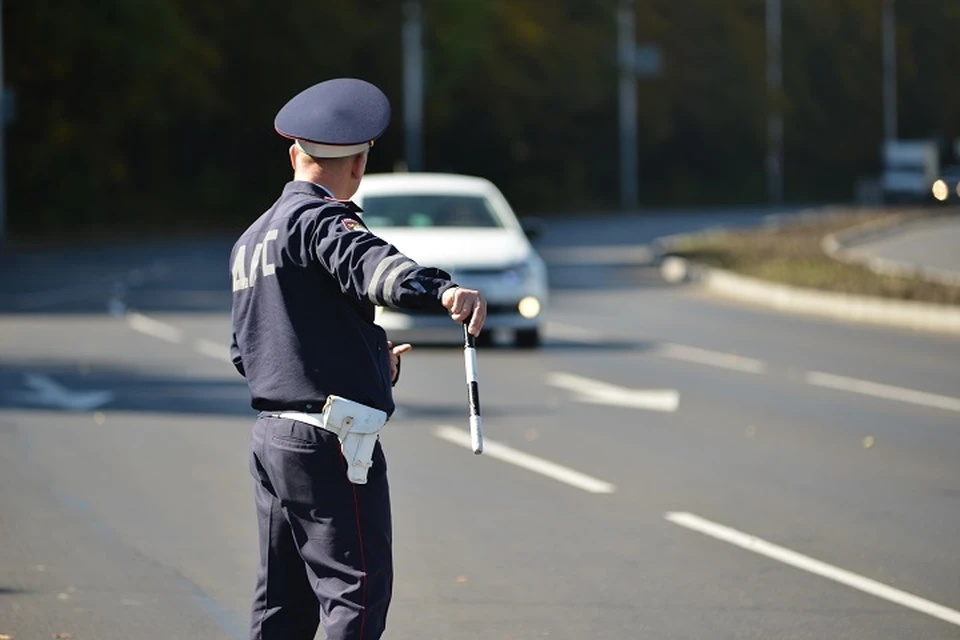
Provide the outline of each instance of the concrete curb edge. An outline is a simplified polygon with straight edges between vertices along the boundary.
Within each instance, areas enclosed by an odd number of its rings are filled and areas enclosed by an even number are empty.
[[[670,251],[685,239],[724,232],[724,229],[713,229],[706,233],[678,234],[656,239],[650,244],[665,280],[676,282],[684,280],[697,283],[712,292],[729,298],[766,307],[785,312],[824,317],[877,326],[885,326],[960,335],[960,307],[823,291],[774,283],[693,262],[676,256],[670,256]],[[861,230],[860,238],[867,235],[874,237],[893,232],[903,220],[898,216],[892,216]]]
[[[672,257],[669,260],[683,260],[689,275],[688,279],[698,283],[710,291],[729,298],[773,308],[780,311],[812,315],[869,324],[960,335],[960,308],[926,303],[891,300],[873,297],[852,295],[801,288],[773,283],[690,262],[682,258]]]
[[[831,258],[847,263],[860,265],[878,274],[917,279],[954,286],[960,286],[960,275],[954,272],[905,261],[883,258],[860,251],[856,245],[865,242],[879,239],[897,233],[903,228],[936,222],[937,218],[922,220],[906,220],[901,216],[893,216],[825,236],[821,243],[822,250]]]

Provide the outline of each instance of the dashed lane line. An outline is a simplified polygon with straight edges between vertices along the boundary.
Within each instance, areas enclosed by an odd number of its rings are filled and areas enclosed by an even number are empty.
[[[497,459],[590,493],[601,494],[609,494],[615,491],[614,485],[561,465],[517,450],[497,442],[486,439],[484,441],[483,456]],[[435,431],[436,437],[471,450],[472,446],[470,433],[450,426],[439,426]]]
[[[944,410],[960,412],[960,398],[906,388],[817,371],[804,371],[803,378],[806,383],[814,386]],[[662,343],[653,352],[656,356],[754,374],[762,374],[768,372],[768,365],[764,361],[735,354],[672,343]],[[580,326],[549,323],[548,331],[552,328],[558,337],[596,343],[604,342],[605,336],[600,332]]]
[[[184,331],[172,325],[159,321],[136,312],[131,312],[126,315],[126,321],[130,327],[139,332],[171,343],[178,344],[182,342],[184,338]]]
[[[127,322],[130,327],[139,332],[171,343],[178,344],[183,343],[185,338],[185,332],[177,327],[136,312],[128,312],[125,316]],[[229,351],[229,347],[220,343],[206,339],[201,338],[193,341],[192,348],[198,354],[226,363],[232,363]]]
[[[124,315],[130,327],[139,332],[171,343],[178,344],[183,343],[185,339],[185,333],[182,329],[136,312],[129,312]],[[193,341],[192,347],[196,353],[226,363],[232,363],[228,347],[220,343],[206,339],[201,338]]]
[[[760,374],[766,372],[766,365],[763,361],[738,355],[677,344],[665,343],[658,348],[655,353],[662,357],[701,364],[753,374]]]
[[[936,394],[842,376],[815,371],[805,373],[805,381],[812,385],[855,393],[880,398],[952,411],[960,412],[960,398]]]
[[[804,381],[810,385],[944,410],[960,412],[960,398],[932,393],[816,371],[804,372]],[[686,345],[666,343],[656,351],[658,356],[748,373],[759,374],[766,372],[767,365],[763,361],[734,354],[703,349]],[[142,333],[173,343],[182,343],[184,339],[184,330],[136,312],[127,312],[126,319],[130,327]],[[197,339],[192,346],[195,352],[226,363],[231,362],[228,347],[206,339]],[[550,324],[553,331],[569,338],[594,342],[602,340],[602,333],[572,325]]]
[[[678,525],[775,560],[913,610],[918,611],[952,624],[960,626],[960,612],[939,604],[855,573],[821,561],[740,531],[687,512],[667,512],[664,517],[669,521]]]
[[[767,369],[767,364],[760,360],[735,354],[672,343],[664,343],[657,346],[653,351],[655,355],[666,358],[711,366],[748,373],[757,374],[764,373]],[[611,338],[596,330],[574,325],[552,322],[546,324],[546,334],[548,338],[592,344],[601,344]]]
[[[198,339],[194,342],[193,349],[198,353],[217,360],[228,363],[232,363],[228,346],[212,341],[205,339]]]

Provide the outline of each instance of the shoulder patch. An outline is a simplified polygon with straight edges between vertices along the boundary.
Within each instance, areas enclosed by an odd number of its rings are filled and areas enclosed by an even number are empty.
[[[347,231],[365,230],[367,228],[362,223],[357,220],[350,218],[344,218],[342,221],[343,226],[345,227]]]

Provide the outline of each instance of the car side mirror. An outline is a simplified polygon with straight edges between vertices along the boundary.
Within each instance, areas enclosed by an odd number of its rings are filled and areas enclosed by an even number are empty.
[[[546,225],[543,219],[536,217],[524,217],[519,220],[522,229],[529,240],[534,240],[545,234],[546,230]]]

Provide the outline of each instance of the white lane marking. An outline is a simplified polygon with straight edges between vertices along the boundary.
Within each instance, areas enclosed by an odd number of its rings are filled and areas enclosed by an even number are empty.
[[[584,377],[566,373],[551,373],[547,378],[548,384],[571,391],[576,395],[576,399],[585,402],[666,412],[673,412],[677,410],[679,403],[679,393],[675,390],[662,389],[658,390],[642,390],[625,388]]]
[[[129,326],[139,332],[173,343],[182,343],[184,334],[182,330],[166,323],[153,319],[136,312],[130,312],[126,317]]]
[[[591,493],[606,494],[612,493],[616,490],[614,485],[560,465],[514,449],[504,444],[485,439],[483,453],[485,457],[492,457]],[[464,430],[448,426],[440,426],[435,431],[436,436],[446,441],[471,449],[472,445],[470,434]]]
[[[670,522],[729,543],[755,553],[768,557],[880,598],[960,626],[960,612],[920,597],[807,556],[729,527],[715,523],[691,513],[683,512],[669,512],[664,516]]]
[[[750,373],[762,373],[766,371],[767,365],[763,361],[734,354],[671,343],[663,343],[653,352],[662,357],[696,363]],[[546,335],[551,338],[562,340],[584,342],[598,344],[604,342],[604,337],[601,332],[580,326],[554,322],[546,322]]]
[[[593,343],[601,343],[603,340],[603,335],[598,331],[577,326],[554,322],[546,322],[546,333],[548,337],[563,340]]]
[[[142,333],[176,344],[182,343],[185,338],[185,332],[181,329],[172,325],[162,322],[136,312],[131,312],[125,315],[130,327]],[[193,350],[197,353],[225,363],[232,363],[228,346],[209,340],[200,338],[193,341]]]
[[[194,343],[194,350],[198,353],[217,360],[228,363],[232,363],[229,347],[219,343],[205,339],[197,339]]]
[[[90,411],[110,402],[114,399],[114,393],[108,390],[98,391],[72,391],[50,377],[39,374],[25,374],[23,383],[31,390],[27,392],[21,392],[13,394],[17,399],[28,402],[73,411]]]
[[[806,372],[805,380],[809,384],[876,397],[952,411],[960,412],[960,398],[941,395],[904,388],[820,372]]]
[[[760,374],[766,370],[766,364],[762,361],[733,354],[709,350],[678,344],[665,343],[657,349],[655,353],[662,357],[696,363],[749,373]]]

